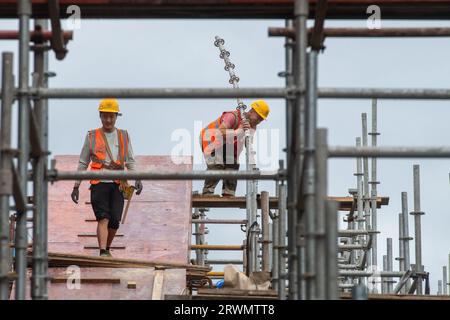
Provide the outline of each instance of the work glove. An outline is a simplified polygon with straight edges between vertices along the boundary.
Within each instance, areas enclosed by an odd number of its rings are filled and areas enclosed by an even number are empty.
[[[243,119],[242,122],[242,126],[243,130],[251,130],[250,122],[246,119]]]
[[[73,189],[72,194],[71,192],[71,197],[72,201],[76,203],[77,204],[78,204],[79,196],[79,187],[75,186]]]
[[[139,180],[137,180],[135,181],[136,195],[138,195],[142,192],[143,186],[141,181]]]

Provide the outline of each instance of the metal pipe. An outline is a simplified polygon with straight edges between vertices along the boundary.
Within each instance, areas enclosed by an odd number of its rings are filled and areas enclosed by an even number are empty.
[[[194,237],[195,235],[195,241],[196,245],[203,245],[204,243],[201,237],[204,230],[201,229],[201,226],[204,226],[204,224],[200,225],[201,224],[195,224],[195,232]],[[204,250],[202,249],[198,249],[195,251],[196,255],[196,264],[202,266],[206,265],[205,264],[205,260],[203,254]],[[200,219],[197,220],[203,220],[200,216],[200,212],[198,208],[194,209],[193,217],[198,218],[200,218]]]
[[[369,182],[369,163],[367,157],[363,157],[363,204],[364,210],[365,226],[366,230],[371,230],[371,225],[370,221],[371,217],[370,213]],[[363,148],[368,146],[368,141],[367,118],[367,114],[363,112],[361,116],[362,124],[362,146]],[[367,252],[367,263],[370,268],[373,264],[372,261],[372,256],[371,254],[372,248],[369,248],[369,252]],[[377,289],[374,287],[375,291]]]
[[[46,185],[45,176],[46,160],[47,158],[45,154],[41,154],[33,161],[33,192],[34,196],[33,221],[33,247],[31,287],[31,295],[32,299],[40,300],[47,299],[46,291],[47,281],[47,274],[46,270],[47,260],[46,248],[47,244],[47,222],[46,205],[47,200],[44,188]],[[33,48],[34,52],[34,71],[33,76],[36,80],[33,85],[39,87],[46,87],[45,79],[46,63],[45,58],[46,52],[46,48],[42,41],[38,41]],[[39,134],[38,141],[47,147],[47,141],[46,122],[47,118],[45,101],[37,98],[34,102],[34,111],[39,129]],[[44,31],[47,27],[47,20],[35,20],[35,29],[42,28]]]
[[[305,113],[305,138],[304,157],[303,192],[304,218],[306,229],[305,238],[306,270],[307,277],[305,279],[307,299],[325,299],[326,294],[325,273],[325,253],[324,232],[325,205],[323,204],[324,198],[321,202],[321,207],[322,211],[318,211],[316,200],[316,174],[315,151],[316,119],[317,115],[316,106],[316,77],[317,51],[312,51],[307,54],[307,89]],[[316,246],[318,240],[323,242]],[[322,230],[318,230],[320,222]],[[322,238],[319,240],[317,236]],[[319,247],[321,251],[318,253]],[[321,200],[317,199],[318,203]]]
[[[270,267],[269,269],[270,264],[269,245],[270,241],[269,240],[269,193],[266,191],[261,191],[261,205],[262,227],[262,271],[265,272],[270,272]]]
[[[403,223],[404,249],[405,267],[405,271],[407,271],[411,269],[410,260],[410,249],[409,242],[411,239],[409,236],[409,228],[408,211],[407,194],[406,192],[402,192],[402,209]],[[405,287],[406,287],[407,292],[409,289],[411,284],[409,280],[408,281]]]
[[[198,244],[192,244],[191,246],[191,250],[203,249],[206,250],[239,250],[244,250],[244,246],[242,245],[218,245],[202,244],[196,245]]]
[[[287,278],[286,269],[286,231],[287,209],[287,190],[286,185],[280,182],[278,195],[279,199],[278,210],[278,217],[279,221],[278,225],[279,229],[278,232],[279,240],[278,242],[279,246],[278,255],[279,255],[278,259],[279,285],[278,283],[279,300],[286,300],[286,282]],[[290,272],[293,270],[289,270]]]
[[[224,260],[218,259],[208,259],[206,260],[205,261],[205,265],[224,265],[229,264],[240,265],[244,264],[242,260],[232,260],[222,259]]]
[[[245,225],[247,222],[247,220],[243,220],[225,219],[192,219],[191,222],[193,224],[234,224]]]
[[[373,157],[371,160],[371,180],[369,183],[371,187],[370,194],[371,192],[370,204],[371,202],[371,230],[378,230],[377,223],[377,184],[379,183],[377,180],[377,158]],[[371,146],[375,148],[377,145],[377,137],[379,134],[377,131],[377,100],[373,98],[372,103],[372,132],[368,133],[371,137]],[[377,233],[373,233],[371,236],[372,244],[372,264],[378,267],[377,252]]]
[[[321,300],[328,299],[334,299],[334,292],[329,292],[330,286],[330,282],[337,282],[335,275],[330,274],[330,264],[337,268],[337,250],[333,251],[336,245],[332,241],[337,244],[337,224],[338,212],[336,208],[333,219],[328,217],[329,211],[333,209],[327,207],[328,168],[327,147],[327,129],[315,129],[314,148],[314,164],[314,190],[315,196],[313,200],[315,201],[314,205],[315,209],[311,214],[315,221],[316,245],[315,249],[316,253],[316,269],[317,276],[316,281],[317,289],[316,298]],[[309,94],[308,99],[310,100],[309,104],[315,105],[316,101],[311,101],[311,97]],[[309,54],[318,54],[314,51]],[[308,83],[310,86],[315,84]],[[334,285],[331,289],[334,290]]]
[[[280,275],[279,268],[279,253],[280,247],[279,225],[280,221],[279,212],[277,212],[272,219],[272,285],[273,289],[279,292],[279,279]],[[278,182],[276,185],[277,191],[277,197],[279,197],[279,193],[280,185]]]
[[[433,99],[450,99],[450,89],[402,89],[380,88],[318,88],[318,98],[327,98],[338,99],[342,98],[349,99],[426,99],[424,100]]]
[[[52,36],[52,31],[45,31],[41,32],[37,31],[30,31],[30,39],[32,42],[41,41],[47,41],[51,40]],[[19,32],[14,30],[0,30],[0,40],[18,40],[19,38]],[[73,38],[73,31],[64,31],[63,33],[63,37],[65,41],[72,40]]]
[[[372,37],[450,37],[450,28],[387,28],[383,27],[382,29],[354,28],[323,28],[323,37],[340,37],[344,38],[353,37],[365,37],[363,38]],[[295,40],[295,32],[293,28],[268,27],[268,37],[288,37]],[[308,30],[308,34],[312,33],[314,29],[310,28]]]
[[[63,34],[61,27],[60,12],[60,5],[58,0],[48,0],[48,14],[51,21],[52,37],[51,46],[55,53],[56,58],[59,60],[63,60],[67,52],[64,41]]]
[[[80,180],[103,179],[124,179],[159,180],[202,180],[208,178],[223,178],[249,180],[255,179],[262,180],[275,180],[280,179],[279,173],[272,171],[255,171],[251,172],[245,171],[232,171],[218,170],[196,171],[177,172],[171,171],[134,171],[130,172],[118,171],[104,171],[100,172],[90,171],[68,171],[50,170],[47,176],[50,181],[69,180]]]
[[[386,289],[387,284],[385,280],[382,280],[381,286],[381,290],[382,294],[385,294],[387,291],[387,287]],[[387,255],[383,255],[383,271],[388,271],[387,262]]]
[[[366,250],[370,249],[365,245],[359,244],[347,244],[345,245],[339,245],[339,247],[338,247],[340,251],[344,251],[361,250]]]
[[[28,76],[29,78],[29,24],[31,13],[31,0],[20,0],[18,3],[18,11],[20,28],[19,53],[19,89],[22,93],[19,97],[19,135],[18,139],[20,152],[18,162],[21,189],[25,198],[27,194],[29,147],[29,102],[27,92],[29,89]],[[17,277],[15,296],[16,300],[24,300],[26,287],[26,271],[27,263],[26,259],[27,241],[27,229],[26,231],[27,210],[23,212],[18,212],[18,220],[16,224],[15,257],[15,266],[18,277]]]
[[[46,89],[42,88],[30,90],[31,95],[42,98],[63,99],[98,99],[107,96],[113,96],[118,98],[139,99],[180,99],[223,98],[286,98],[287,94],[291,94],[294,89],[268,87],[266,88],[239,88],[239,90],[232,88],[112,88],[52,88]]]
[[[362,158],[359,156],[356,160],[356,173],[355,175],[357,178],[357,225],[359,231],[366,231],[364,227],[364,223],[365,219],[364,220],[363,203],[363,179],[362,162]],[[355,263],[355,254],[363,255],[365,253],[361,253],[355,252],[357,253],[351,253],[351,263]],[[358,244],[364,244],[365,237],[359,236],[357,239]],[[356,147],[359,148],[361,147],[361,138],[357,136],[356,141]],[[360,279],[360,282],[365,285],[365,279]],[[366,268],[365,264],[363,267]]]
[[[342,237],[352,237],[362,235],[367,235],[371,234],[371,232],[366,230],[339,230],[338,233],[339,236]]]
[[[338,146],[329,147],[329,157],[336,158],[367,157],[390,158],[450,158],[450,148],[446,147],[376,147],[378,148],[370,147],[362,147],[358,148]]]
[[[445,266],[443,266],[443,294],[446,295],[448,294],[447,287],[447,267]]]
[[[339,277],[394,277],[401,278],[404,274],[404,272],[400,272],[392,271],[388,272],[382,271],[373,272],[365,271],[353,271],[347,270],[345,271],[339,271],[338,274]]]
[[[20,92],[28,93],[36,99],[40,98],[55,99],[98,99],[108,96],[114,96],[118,98],[137,99],[199,99],[244,98],[270,98],[289,99],[301,90],[295,87],[281,88],[266,87],[268,88],[240,88],[238,93],[234,89],[223,88],[139,88],[116,88],[112,89],[104,88],[48,88],[31,89],[27,91],[17,90],[16,95]],[[418,88],[404,89],[376,88],[317,88],[317,97],[321,99],[375,99],[428,100],[446,100],[450,99],[450,89],[422,89]]]
[[[404,237],[403,218],[402,214],[400,212],[399,217],[399,256],[397,259],[399,262],[399,270],[401,271],[405,271],[405,267],[404,250],[404,241],[405,241]]]
[[[337,218],[338,216],[337,212],[339,207],[336,201],[326,201],[326,225],[327,247],[327,254],[326,252],[327,259],[326,263],[327,267],[327,276],[326,280],[327,290],[326,288],[327,294],[326,299],[331,300],[335,300],[339,299],[338,290],[338,281],[337,277],[338,273],[338,267],[337,260],[338,256],[337,243],[338,238],[337,234],[338,224]],[[320,132],[317,139],[322,139]]]
[[[393,253],[392,248],[393,250],[392,243],[392,238],[387,238],[387,271],[393,271]],[[387,293],[391,293],[393,290],[393,285],[392,280],[393,279],[389,278],[387,280],[387,285],[386,287]]]
[[[297,300],[299,296],[297,283],[299,271],[299,257],[297,253],[297,244],[298,240],[297,231],[297,216],[296,207],[298,192],[297,193],[298,168],[296,158],[297,151],[296,146],[299,138],[297,122],[297,110],[293,97],[286,97],[286,139],[287,179],[287,222],[288,244],[288,278],[289,284],[288,288],[290,300]],[[294,45],[293,40],[285,39],[285,63],[286,87],[294,86],[294,61],[293,57]],[[282,290],[282,283],[280,283],[280,299],[286,298],[285,294]],[[286,26],[293,26],[293,20],[286,20]],[[283,269],[280,268],[280,280],[283,274]],[[286,285],[286,280],[285,278],[283,284]]]
[[[13,52],[2,52],[2,87],[0,141],[0,233],[0,300],[9,300],[9,281],[8,274],[11,268],[12,263],[9,245],[10,241],[10,216],[9,199],[13,192],[12,181],[12,170],[11,166],[12,160],[12,155],[6,150],[11,149],[12,103],[13,105],[13,91],[14,87],[13,78]]]
[[[414,215],[415,235],[415,258],[416,270],[419,274],[416,293],[420,296],[423,292],[422,283],[422,278],[420,275],[422,272],[422,257],[421,222],[421,216],[425,213],[421,211],[420,200],[420,165],[413,165],[413,173],[414,195],[414,211],[410,214]]]
[[[296,0],[294,4],[294,14],[296,34],[295,51],[294,57],[295,65],[294,83],[297,89],[295,108],[297,109],[295,124],[298,128],[298,136],[295,147],[295,162],[298,167],[297,173],[297,186],[298,184],[296,209],[297,213],[297,254],[298,258],[297,289],[299,299],[313,299],[315,295],[315,289],[311,280],[307,285],[307,276],[303,269],[303,264],[308,270],[308,263],[314,264],[314,257],[307,254],[306,249],[309,239],[305,239],[305,261],[302,261],[302,253],[303,249],[300,240],[300,235],[302,235],[302,229],[308,232],[305,227],[305,220],[303,216],[301,200],[303,199],[301,184],[303,183],[304,152],[305,144],[305,130],[306,86],[307,41],[307,22],[309,11],[309,4],[307,0]],[[305,281],[305,286],[303,287],[303,281]]]
[[[139,99],[196,99],[235,98],[239,97],[244,98],[274,98],[287,99],[299,92],[294,87],[280,88],[266,87],[268,88],[240,88],[237,93],[236,90],[227,88],[116,88],[112,89],[106,88],[42,88],[28,90],[29,94],[35,98],[60,99],[99,99],[105,96],[114,96],[118,98]],[[405,89],[399,88],[395,89],[389,88],[318,88],[318,98],[325,99],[395,99],[407,100],[409,99],[416,100],[446,100],[450,99],[450,89],[441,88],[435,89],[427,89],[415,88]],[[19,90],[18,92],[28,92]]]

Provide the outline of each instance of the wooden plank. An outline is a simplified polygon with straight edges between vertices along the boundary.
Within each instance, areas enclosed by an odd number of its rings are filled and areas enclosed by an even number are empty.
[[[85,244],[84,249],[98,249],[98,250],[100,249],[98,245],[86,245]],[[124,245],[114,245],[109,248],[113,249],[126,249],[126,246]]]
[[[162,294],[163,290],[164,278],[164,271],[158,270],[159,271],[155,271],[152,294],[152,300],[163,300]]]
[[[185,269],[188,271],[198,272],[204,274],[212,269],[210,267],[198,266],[194,265],[178,263],[170,261],[144,260],[119,258],[113,257],[104,257],[72,254],[49,252],[48,256],[49,262],[49,267],[66,267],[74,264],[79,265],[96,267],[94,266],[104,266],[109,265],[112,267],[119,266],[126,267],[124,266],[139,267],[151,267],[165,269],[174,268]],[[28,254],[30,258],[32,255],[32,250]]]
[[[96,277],[98,278],[81,278],[80,281],[81,284],[94,284],[105,283],[116,284],[120,284],[120,278],[102,278]],[[71,278],[63,277],[56,277],[51,279],[51,283],[67,283],[68,280],[72,280]]]
[[[246,197],[214,197],[198,195],[192,195],[192,207],[195,208],[235,208],[246,209]],[[350,211],[355,198],[351,197],[337,197],[331,196],[327,199],[337,201],[339,204],[339,211]],[[377,208],[381,208],[382,205],[388,205],[389,201],[389,197],[377,197]],[[278,209],[278,197],[269,197],[269,205],[270,209]],[[257,202],[259,210],[262,207],[259,196]]]
[[[84,233],[80,233],[76,236],[81,237],[97,237],[97,234],[94,232],[86,232]],[[122,237],[125,235],[121,233],[118,233],[114,236],[117,237]]]

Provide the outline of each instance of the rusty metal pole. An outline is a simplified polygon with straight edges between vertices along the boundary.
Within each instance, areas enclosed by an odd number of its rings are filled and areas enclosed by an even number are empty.
[[[13,192],[12,179],[12,170],[11,166],[12,160],[12,156],[8,149],[11,149],[11,135],[12,115],[13,93],[14,88],[13,77],[13,52],[4,52],[2,55],[2,80],[1,105],[0,150],[1,154],[0,159],[0,300],[9,300],[9,279],[8,274],[11,269],[10,234],[10,208],[9,199]]]
[[[29,43],[30,39],[29,32],[29,28],[31,12],[31,0],[20,0],[18,3],[18,11],[20,27],[19,54],[19,132],[18,142],[20,151],[18,164],[20,177],[20,184],[23,198],[27,196],[28,173],[29,151],[29,127],[30,123],[29,112],[29,100],[28,96],[29,84]],[[22,212],[18,212],[18,220],[16,225],[15,258],[17,277],[15,296],[16,300],[24,300],[26,287],[26,272],[27,262],[26,258],[27,242],[27,208]]]
[[[295,107],[297,112],[296,117],[293,124],[298,127],[298,136],[296,142],[294,154],[295,154],[295,162],[298,167],[296,174],[298,179],[297,184],[297,200],[296,204],[297,224],[296,228],[297,232],[297,261],[298,265],[297,280],[297,291],[299,299],[311,299],[315,294],[315,289],[312,279],[308,277],[305,271],[314,271],[308,269],[307,264],[311,269],[314,259],[312,251],[311,256],[307,257],[304,251],[308,241],[305,237],[305,247],[302,242],[301,237],[305,230],[305,220],[303,214],[302,204],[300,200],[303,199],[302,188],[300,187],[303,182],[303,173],[305,141],[305,119],[306,97],[306,72],[307,50],[307,22],[309,11],[309,5],[308,0],[296,0],[294,10],[296,34],[295,53],[294,57],[295,65],[295,70],[294,81],[298,90]]]

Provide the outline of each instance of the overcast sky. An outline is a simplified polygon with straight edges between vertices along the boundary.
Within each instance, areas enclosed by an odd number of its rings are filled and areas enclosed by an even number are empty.
[[[267,37],[267,27],[285,25],[283,20],[250,21],[230,20],[215,21],[165,20],[82,20],[81,29],[74,31],[74,40],[68,44],[69,53],[64,61],[58,61],[50,53],[50,70],[58,74],[50,80],[50,87],[229,87],[227,74],[223,69],[223,62],[218,56],[218,49],[213,45],[214,35],[220,35],[225,40],[242,87],[284,86],[284,80],[276,75],[284,69],[284,39]],[[319,58],[319,85],[324,87],[449,88],[450,70],[448,56],[450,45],[449,39],[326,39],[326,51]],[[422,209],[426,214],[423,218],[423,263],[431,274],[432,293],[437,292],[437,279],[442,279],[442,266],[448,262],[450,215],[447,203],[450,193],[448,160],[378,160],[379,194],[390,198],[390,204],[378,211],[379,237],[378,261],[382,263],[382,255],[386,253],[386,237],[394,238],[394,257],[398,256],[398,214],[401,210],[401,191],[408,192],[409,211],[413,210],[412,164],[421,164]],[[193,143],[197,143],[198,132],[194,132],[194,122],[208,123],[218,117],[222,111],[235,109],[234,99],[208,100],[143,100],[119,99],[124,116],[117,123],[118,127],[127,129],[130,133],[135,153],[139,155],[168,155],[176,144],[170,137],[176,129],[185,129],[192,133]],[[450,134],[448,101],[379,100],[379,146],[447,146]],[[50,148],[53,155],[68,154],[79,154],[87,130],[98,127],[97,99],[91,100],[51,100],[50,105]],[[330,145],[354,145],[356,137],[361,135],[361,113],[366,112],[370,121],[371,100],[319,100],[319,126],[328,128]],[[356,160],[345,159],[329,161],[329,195],[347,197],[349,188],[356,188]],[[267,122],[259,127],[279,132],[278,154],[284,159],[285,119],[284,100],[268,99],[272,110]],[[242,244],[243,234],[237,226],[211,226],[207,239],[210,244]],[[401,22],[383,21],[383,26],[450,26],[450,22]],[[210,217],[245,218],[245,210],[211,210]],[[365,27],[366,21],[327,21],[326,26],[346,26]],[[17,42],[3,40],[0,44],[1,51],[9,50],[17,53]],[[17,20],[1,20],[0,29],[17,29]],[[237,253],[211,252],[209,258],[242,257]],[[260,182],[259,190],[267,190],[274,196],[274,182]],[[245,194],[245,182],[239,182],[237,194]],[[414,236],[413,218],[410,217],[410,235]],[[414,263],[414,243],[411,241],[411,262]],[[194,190],[200,190],[202,182],[194,182]],[[204,169],[204,165],[196,165],[193,169]],[[398,271],[398,262],[394,260],[394,269]],[[15,60],[17,71],[17,54]]]

